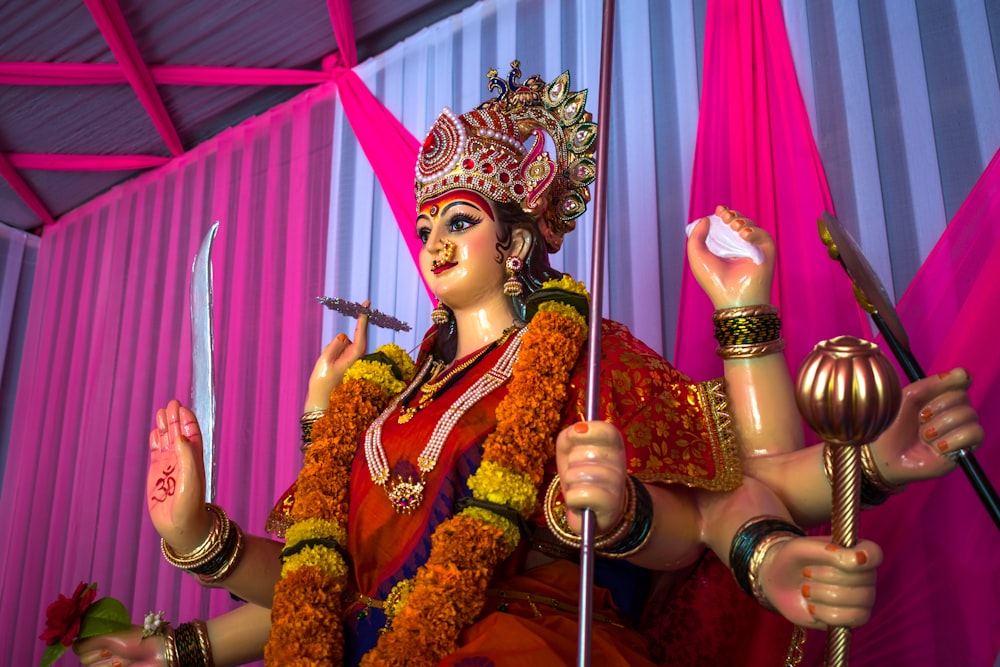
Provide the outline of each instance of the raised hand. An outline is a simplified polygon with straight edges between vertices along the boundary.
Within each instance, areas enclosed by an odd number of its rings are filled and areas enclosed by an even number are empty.
[[[707,249],[706,242],[710,226],[708,218],[702,218],[689,237],[687,244],[688,259],[698,283],[707,294],[716,308],[723,308],[757,304],[770,303],[771,291],[774,269],[775,247],[771,236],[764,230],[755,226],[740,214],[723,206],[718,206],[714,212],[744,239],[758,247],[763,253],[764,261],[759,265],[749,258],[720,258]]]
[[[211,529],[212,517],[206,510],[204,498],[205,480],[200,429],[194,414],[174,399],[156,413],[156,428],[150,432],[150,464],[147,480],[147,502],[150,516],[156,529],[164,540],[178,553],[189,553],[204,541]]]
[[[973,450],[983,442],[984,434],[976,413],[970,404],[968,393],[971,380],[965,369],[957,368],[951,371],[919,380],[906,387],[899,413],[893,423],[870,447],[883,478],[891,484],[900,485],[913,481],[938,477],[950,472],[956,465],[948,454],[960,449]]]
[[[758,572],[764,594],[775,609],[793,623],[809,628],[824,630],[834,626],[855,627],[868,622],[875,599],[876,568],[882,563],[883,555],[878,545],[868,540],[861,540],[853,547],[845,548],[832,544],[827,538],[802,537],[775,544],[767,552]]]
[[[84,640],[74,644],[73,649],[82,664],[89,667],[168,667],[164,649],[164,638],[159,635],[142,638],[142,627],[134,627],[130,629],[106,634]]]
[[[310,377],[304,411],[325,410],[329,402],[330,392],[342,382],[346,370],[356,361],[366,354],[367,348],[368,315],[359,315],[353,342],[344,333],[339,334],[325,346],[315,363]],[[371,302],[366,301],[362,304],[367,307]]]
[[[579,422],[563,430],[556,439],[556,460],[570,528],[579,535],[582,527],[582,509],[588,508],[595,512],[598,533],[606,532],[618,522],[624,510],[627,473],[625,451],[621,435],[616,427],[604,421]]]

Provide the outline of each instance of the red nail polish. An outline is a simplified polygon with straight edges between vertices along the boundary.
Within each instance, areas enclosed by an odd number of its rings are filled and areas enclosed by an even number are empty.
[[[926,440],[930,440],[934,439],[938,437],[938,433],[935,427],[930,426],[925,429],[924,434]]]
[[[857,564],[862,565],[866,564],[868,559],[866,552],[862,551],[857,551],[855,554]]]
[[[942,372],[938,373],[938,379],[944,379],[948,377],[950,373],[951,372]]]
[[[337,340],[343,342],[347,340],[347,338],[346,334],[342,333],[341,333],[337,335]]]
[[[811,596],[811,588],[809,584],[804,584],[801,588],[802,593],[803,597],[808,598]]]
[[[925,407],[920,411],[919,416],[921,423],[925,423],[929,421],[933,416],[933,411],[929,407]]]
[[[807,578],[811,578],[812,576],[811,569],[809,568],[803,568],[802,573],[803,577]]]
[[[840,548],[837,544],[829,543],[831,544],[827,544],[824,548],[828,551],[836,551]]]
[[[811,604],[807,604],[807,609],[810,615],[815,615],[815,605]]]
[[[574,424],[574,431],[578,433],[586,433],[589,429],[589,425],[584,422]]]
[[[948,450],[948,442],[945,440],[940,440],[937,444],[937,449],[938,447],[939,451],[944,452]]]

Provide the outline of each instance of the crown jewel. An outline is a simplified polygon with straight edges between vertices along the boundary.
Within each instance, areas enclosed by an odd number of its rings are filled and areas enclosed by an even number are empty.
[[[593,157],[596,127],[585,107],[588,91],[570,92],[570,78],[568,70],[548,84],[535,74],[520,84],[520,62],[513,61],[507,79],[499,78],[496,69],[488,71],[488,89],[498,94],[460,117],[446,107],[434,124],[422,146],[417,160],[415,188],[418,204],[456,187],[477,191],[498,203],[516,202],[528,213],[542,216],[540,228],[550,252],[555,252],[561,245],[564,234],[575,229],[575,219],[585,211],[590,198],[589,184],[595,179],[596,167]],[[546,152],[546,134],[555,148],[555,160]]]

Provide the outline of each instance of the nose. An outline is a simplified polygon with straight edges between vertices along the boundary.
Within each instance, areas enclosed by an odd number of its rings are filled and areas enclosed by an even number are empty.
[[[438,226],[437,225],[433,225],[430,230],[425,245],[425,249],[432,254],[437,254],[442,250],[443,246],[442,241],[443,237]]]

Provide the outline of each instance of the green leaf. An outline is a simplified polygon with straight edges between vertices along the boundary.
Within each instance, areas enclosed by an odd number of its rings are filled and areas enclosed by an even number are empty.
[[[65,653],[68,647],[64,646],[61,642],[57,642],[56,644],[47,646],[44,652],[40,663],[40,667],[49,667]]]
[[[132,627],[131,619],[123,604],[115,598],[105,597],[95,601],[85,612],[82,618],[81,627],[78,639],[84,639],[126,629]]]

